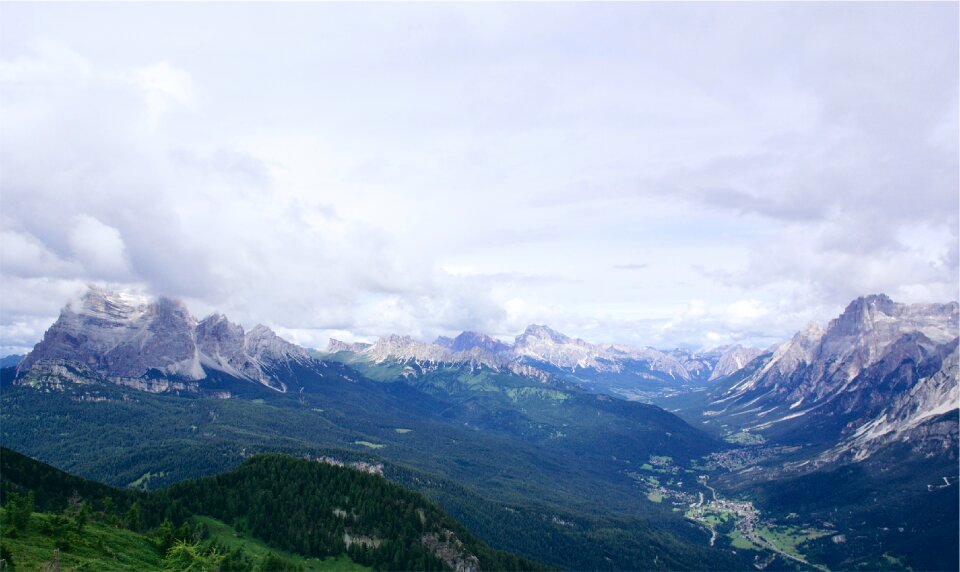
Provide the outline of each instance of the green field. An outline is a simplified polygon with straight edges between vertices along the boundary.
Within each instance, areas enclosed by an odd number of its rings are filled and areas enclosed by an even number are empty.
[[[736,528],[728,534],[728,535],[731,540],[731,546],[738,549],[745,550],[758,550],[757,546],[747,539]]]
[[[761,526],[756,528],[757,535],[788,554],[803,558],[803,554],[799,551],[798,547],[807,541],[831,534],[831,532],[806,529],[802,530],[796,527],[788,526],[777,526],[773,527]]]

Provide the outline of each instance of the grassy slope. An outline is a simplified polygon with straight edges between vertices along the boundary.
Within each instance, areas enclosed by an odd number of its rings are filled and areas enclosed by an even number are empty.
[[[60,561],[63,569],[74,569],[78,572],[88,570],[92,571],[109,570],[159,570],[162,564],[162,556],[156,546],[147,536],[100,522],[87,523],[82,533],[70,532],[65,535],[66,544],[60,543]],[[52,535],[44,531],[53,521],[54,515],[33,512],[27,531],[4,535],[1,543],[11,551],[16,570],[38,570],[51,560],[54,550],[58,544]],[[5,520],[6,511],[0,508],[0,520]]]
[[[111,570],[128,571],[162,570],[163,558],[151,537],[101,522],[93,521],[87,524],[82,533],[68,532],[66,545],[57,542],[51,534],[44,532],[54,519],[53,514],[33,513],[28,531],[5,535],[1,543],[11,551],[16,570],[39,570],[52,559],[54,548],[60,547],[61,568],[78,572]],[[356,572],[370,569],[352,562],[346,555],[328,559],[307,558],[271,548],[248,535],[242,535],[225,523],[209,517],[195,517],[193,521],[205,523],[211,536],[204,541],[205,545],[217,541],[231,550],[240,548],[257,561],[272,553],[303,566],[305,571]],[[0,508],[0,521],[5,519],[5,510]]]

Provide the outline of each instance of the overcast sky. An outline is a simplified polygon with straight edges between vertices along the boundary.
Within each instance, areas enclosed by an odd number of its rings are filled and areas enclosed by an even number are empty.
[[[856,296],[883,291],[900,302],[947,301],[958,298],[958,7],[957,3],[515,4],[5,4],[0,5],[0,345],[4,354],[33,346],[66,302],[94,282],[185,299],[198,317],[217,309],[249,328],[261,321],[307,347],[325,346],[328,335],[354,341],[398,331],[423,339],[471,328],[509,339],[530,323],[544,323],[584,339],[656,346],[711,346],[737,341],[764,345],[787,337],[811,319],[824,323]]]

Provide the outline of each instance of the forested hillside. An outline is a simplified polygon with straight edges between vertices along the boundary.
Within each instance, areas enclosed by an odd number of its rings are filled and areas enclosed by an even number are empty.
[[[243,570],[344,568],[359,564],[376,569],[465,570],[542,569],[533,562],[488,548],[424,497],[376,475],[345,467],[277,455],[257,455],[230,472],[213,477],[183,482],[151,493],[117,489],[75,477],[3,447],[0,454],[3,512],[3,559],[21,568],[56,560],[79,569],[180,569],[194,564],[199,569]],[[237,544],[236,537],[249,538],[249,542]]]

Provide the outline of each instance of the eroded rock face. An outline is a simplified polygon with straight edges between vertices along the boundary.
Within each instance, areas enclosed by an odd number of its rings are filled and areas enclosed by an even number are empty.
[[[79,303],[70,304],[62,310],[59,319],[45,334],[43,340],[24,358],[17,371],[27,371],[40,361],[52,359],[80,363],[101,375],[130,378],[144,377],[151,369],[164,374],[195,380],[205,377],[201,367],[195,341],[195,321],[181,302],[163,298],[151,303],[143,298],[92,287]]]
[[[824,459],[851,457],[855,460],[866,459],[886,445],[897,442],[909,443],[913,451],[926,455],[944,455],[956,459],[958,444],[958,424],[956,418],[948,415],[958,409],[960,401],[960,370],[958,366],[959,350],[955,348],[936,372],[921,379],[886,405],[878,415],[859,426],[850,436],[824,455]]]
[[[731,375],[744,367],[751,361],[760,355],[762,351],[756,348],[746,347],[739,345],[734,345],[720,348],[721,352],[710,374],[709,379],[714,380]]]
[[[331,338],[328,343],[327,352],[331,353],[346,352],[350,352],[355,353],[360,352],[370,347],[372,344],[360,342],[350,343]]]
[[[438,533],[425,534],[420,540],[426,548],[448,566],[456,572],[480,572],[480,561],[476,556],[467,552],[462,543],[452,531],[444,530]]]
[[[485,334],[474,332],[465,331],[454,338],[438,338],[435,344],[446,348],[454,352],[464,352],[476,349],[477,350],[495,355],[510,352],[512,346]]]
[[[207,376],[205,368],[217,369],[235,377],[248,379],[282,391],[286,387],[269,373],[269,368],[285,365],[289,360],[308,361],[309,357],[305,350],[280,338],[266,326],[258,326],[246,334],[240,325],[231,323],[225,316],[214,314],[197,323],[182,302],[165,298],[152,301],[144,297],[92,287],[81,300],[64,308],[59,318],[46,332],[43,339],[18,365],[18,378],[49,379],[52,371],[61,371],[67,365],[75,365],[66,373],[99,377],[112,382],[152,392],[189,390]]]
[[[882,294],[855,299],[824,331],[814,324],[797,333],[793,339],[779,346],[760,368],[728,389],[714,401],[708,415],[726,415],[757,419],[752,429],[765,430],[787,421],[803,418],[805,423],[826,418],[841,422],[838,437],[846,438],[858,433],[861,445],[865,436],[881,430],[882,435],[897,434],[890,424],[909,416],[885,410],[892,404],[927,411],[953,410],[957,408],[955,393],[956,376],[937,372],[949,372],[957,345],[958,303],[900,305]],[[954,389],[952,395],[946,382],[953,379]],[[903,398],[915,405],[903,405]]]

